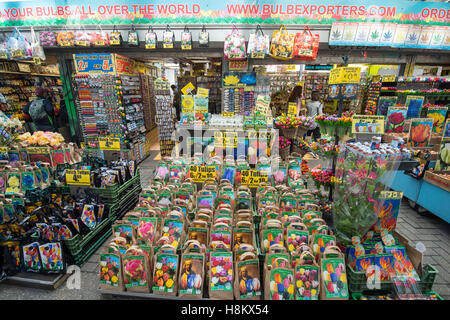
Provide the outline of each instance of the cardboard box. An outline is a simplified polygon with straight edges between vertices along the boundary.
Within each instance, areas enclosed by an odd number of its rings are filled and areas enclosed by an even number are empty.
[[[450,179],[447,178],[439,174],[445,174],[450,175],[450,171],[441,171],[427,170],[425,173],[424,177],[424,181],[425,181],[438,187],[448,192],[450,192]]]
[[[422,264],[423,254],[410,244],[406,237],[405,237],[396,231],[394,231],[393,235],[394,237],[399,239],[399,244],[406,247],[406,252],[419,276],[422,277],[423,272],[422,271]]]

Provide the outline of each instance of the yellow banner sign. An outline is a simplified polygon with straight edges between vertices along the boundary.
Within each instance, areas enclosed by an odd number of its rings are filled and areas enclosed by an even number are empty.
[[[403,196],[403,192],[395,191],[381,191],[380,195],[382,199],[401,199]]]
[[[107,150],[116,151],[120,151],[120,138],[112,137],[105,137],[103,138],[99,138],[99,146],[100,150]]]
[[[352,119],[352,133],[373,134],[384,134],[384,116],[379,116],[359,115],[354,115]]]
[[[264,171],[260,171],[251,169],[253,170],[242,170],[241,173],[241,183],[242,185],[246,185],[249,187],[256,187],[260,186],[261,183],[268,183],[268,173]]]
[[[0,152],[3,153],[8,152],[8,148],[6,147],[0,147]]]
[[[228,148],[236,148],[237,146],[237,133],[235,132],[226,132],[216,131],[214,134],[214,145],[215,147]]]
[[[333,69],[330,71],[329,80],[328,84],[340,84],[355,83],[359,83],[360,79],[361,68],[357,67],[342,67],[340,68]]]
[[[210,96],[209,95],[209,89],[203,88],[197,88],[197,96],[206,97]]]
[[[195,165],[191,165],[189,168],[189,178],[190,178],[195,182],[201,183],[205,182],[206,179],[216,179],[217,173],[216,167],[215,166]]]
[[[75,185],[90,186],[90,170],[66,170],[65,176],[66,178],[66,183],[70,185]]]
[[[181,89],[182,93],[185,95],[189,94],[189,93],[195,89],[195,87],[190,81],[186,86]]]

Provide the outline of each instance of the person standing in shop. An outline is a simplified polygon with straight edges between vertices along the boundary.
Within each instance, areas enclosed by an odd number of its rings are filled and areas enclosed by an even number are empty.
[[[23,111],[25,120],[33,123],[37,131],[48,131],[57,132],[55,125],[55,111],[51,101],[49,98],[49,93],[47,88],[37,87],[35,93],[37,97],[26,105]]]
[[[177,121],[180,121],[181,105],[181,96],[177,86],[173,85],[171,85],[171,88],[173,92],[173,106],[175,109],[176,113],[176,117]]]
[[[312,92],[311,97],[311,101],[306,104],[308,116],[314,118],[319,115],[323,115],[323,105],[320,101],[320,92],[316,90]],[[314,123],[314,129],[308,130],[306,134],[308,136],[312,136],[314,140],[315,141],[321,137],[320,129],[317,123]]]

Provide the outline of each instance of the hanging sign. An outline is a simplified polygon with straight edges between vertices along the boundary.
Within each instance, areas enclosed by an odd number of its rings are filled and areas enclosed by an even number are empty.
[[[189,178],[193,180],[194,182],[201,183],[205,182],[208,179],[216,179],[217,173],[216,167],[212,165],[211,166],[201,165],[191,165],[189,168]]]
[[[334,69],[333,68],[330,72],[329,79],[329,84],[339,84],[354,83],[358,83],[360,82],[360,78],[361,68],[357,67],[342,67]]]
[[[384,116],[359,115],[354,115],[352,119],[352,133],[373,134],[384,134]]]
[[[234,112],[230,111],[223,111],[222,114],[223,117],[234,117]]]
[[[270,103],[271,99],[270,96],[264,95],[258,95],[254,111],[263,115],[267,115],[269,111],[270,107]]]
[[[229,61],[229,70],[239,70],[244,71],[248,70],[248,60],[246,59],[247,60],[237,61]]]
[[[258,187],[262,183],[268,183],[268,173],[264,171],[260,171],[251,169],[253,170],[241,170],[241,183],[242,185],[246,185],[249,187]]]
[[[189,93],[195,89],[195,87],[190,81],[186,86],[181,89],[181,90],[184,95],[188,95]]]
[[[70,185],[75,185],[90,186],[90,170],[71,170],[68,169],[65,171],[66,183]]]
[[[115,71],[112,54],[74,54],[73,58],[75,63],[76,73],[115,73]]]
[[[297,103],[293,102],[289,102],[288,107],[288,115],[292,116],[296,116],[297,114]]]
[[[116,151],[120,151],[120,138],[112,137],[106,137],[102,138],[99,138],[99,146],[100,150]]]

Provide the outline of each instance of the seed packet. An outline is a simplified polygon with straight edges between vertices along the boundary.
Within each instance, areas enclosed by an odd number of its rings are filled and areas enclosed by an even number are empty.
[[[123,271],[124,281],[125,287],[127,291],[138,292],[150,292],[149,284],[148,263],[146,255],[138,255],[136,256],[127,256],[122,258]]]
[[[263,253],[266,253],[272,245],[277,244],[284,246],[283,235],[283,229],[279,228],[267,228],[269,229],[262,230],[261,245],[261,246]]]
[[[292,224],[287,228],[286,237],[286,242],[288,250],[288,252],[292,254],[297,251],[297,250],[302,244],[307,243],[308,243],[308,239],[309,235],[307,229],[296,228],[296,224]]]
[[[152,287],[153,293],[163,295],[176,295],[178,283],[177,284],[178,262],[178,255],[174,253],[165,253],[163,252],[156,254],[155,259],[153,277],[153,283]]]
[[[178,246],[184,233],[184,224],[182,220],[174,219],[165,219],[163,223],[161,235],[162,234],[163,237],[167,237],[169,240],[169,244],[175,248],[178,248]]]
[[[205,257],[204,253],[200,252],[189,252],[189,250],[183,254],[181,260],[180,268],[179,283],[179,297],[202,298],[203,294],[204,275],[205,261]]]
[[[112,232],[114,237],[120,237],[124,239],[125,239],[125,244],[124,244],[126,248],[129,248],[135,241],[133,226],[131,224],[127,223],[119,224],[116,222],[112,227]]]
[[[318,261],[323,253],[327,247],[336,245],[336,238],[335,236],[319,234],[315,234],[311,236],[311,241],[310,246],[312,249],[316,259]]]
[[[105,253],[100,255],[100,288],[103,290],[107,290],[122,291],[124,288],[122,276],[122,266],[121,259],[120,255],[116,254],[109,253]]]
[[[57,236],[56,235],[56,239],[61,240],[68,240],[72,238],[72,233],[68,227],[64,224],[58,223],[52,223],[52,227],[54,232]]]
[[[95,228],[97,224],[97,219],[95,216],[94,209],[94,205],[84,205],[81,217],[82,222],[91,229],[91,230]]]
[[[273,184],[274,186],[278,185],[285,184],[287,179],[287,170],[285,166],[279,166],[277,170],[275,172],[274,170],[273,179]]]
[[[259,300],[262,294],[261,287],[260,277],[259,262],[255,254],[250,252],[248,252],[241,256],[242,261],[236,262],[235,279],[234,290],[236,300]],[[250,259],[246,259],[245,255],[249,255]]]
[[[209,293],[210,299],[218,299],[229,300],[233,299],[233,257],[231,252],[210,252],[210,261],[209,280],[210,278]]]
[[[40,258],[39,249],[39,245],[41,245],[37,242],[34,242],[26,245],[23,245],[22,247],[23,263],[23,267],[24,271],[31,272],[38,272],[41,270],[42,266]]]
[[[207,247],[209,243],[208,242],[209,237],[208,236],[208,230],[207,228],[199,227],[189,227],[188,230],[187,240],[196,240],[202,245],[206,247]]]
[[[42,265],[42,269],[48,273],[61,273],[64,269],[64,263],[62,250],[60,241],[53,243],[47,243],[39,246],[40,257]]]
[[[345,261],[343,255],[337,247],[327,247],[324,252],[320,263],[321,269],[321,281],[320,296],[321,300],[347,300],[349,296],[346,272],[345,265]]]
[[[296,300],[318,300],[320,291],[320,267],[316,263],[314,257],[308,252],[306,252],[301,255],[299,264],[295,267],[296,287]]]
[[[272,266],[272,268],[269,272],[268,280],[265,284],[265,300],[294,300],[294,270],[288,267],[281,268]]]
[[[234,229],[233,236],[233,246],[235,250],[241,246],[243,244],[248,244],[253,246],[255,243],[254,234],[254,230],[249,228],[241,227],[237,227]]]
[[[297,200],[292,193],[291,195],[286,195],[281,198],[280,201],[280,208],[282,212],[293,212],[297,211]]]
[[[141,245],[149,245],[149,246],[153,245],[157,233],[158,227],[157,228],[158,223],[158,219],[153,217],[154,218],[146,217],[142,217],[139,219],[139,223],[137,229],[137,236],[138,244]]]
[[[231,231],[232,230],[228,229],[228,226],[221,223],[217,224],[216,224],[210,234],[210,243],[214,241],[220,241],[224,243],[228,247],[226,248],[231,248]],[[223,226],[224,226],[226,227],[224,229]]]

